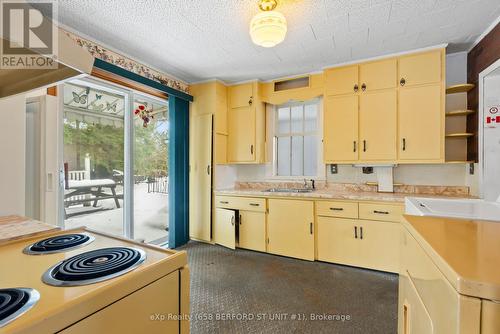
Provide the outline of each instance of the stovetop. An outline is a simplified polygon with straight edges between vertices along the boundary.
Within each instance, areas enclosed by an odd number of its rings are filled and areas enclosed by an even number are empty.
[[[0,289],[0,328],[6,325],[29,310],[39,300],[40,296],[37,290],[32,289],[28,288],[7,288],[3,289]]]
[[[85,285],[100,282],[106,280],[125,274],[141,264],[146,258],[146,253],[141,249],[129,247],[114,247],[108,248],[98,249],[78,254],[56,264],[44,273],[42,280],[47,284],[55,286],[74,286]]]
[[[36,242],[30,245],[23,250],[24,253],[29,254],[36,255],[49,254],[68,251],[77,248],[84,246],[94,241],[95,238],[93,236],[83,233],[73,233],[67,234],[59,235],[44,239]]]

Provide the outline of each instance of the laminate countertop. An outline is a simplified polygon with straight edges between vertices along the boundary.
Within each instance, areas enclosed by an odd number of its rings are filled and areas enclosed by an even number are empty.
[[[425,251],[457,291],[461,294],[486,299],[500,301],[500,222],[494,222],[445,218],[439,218],[424,216],[414,216],[404,215],[403,224]]]
[[[0,244],[21,238],[29,236],[33,236],[39,234],[46,233],[46,232],[59,230],[60,228],[54,225],[31,219],[31,218],[15,215],[8,216],[0,216]]]
[[[215,195],[234,196],[263,197],[274,197],[314,199],[350,200],[355,201],[372,201],[391,202],[403,204],[406,197],[444,198],[470,198],[472,197],[441,195],[418,194],[398,193],[366,192],[356,191],[333,191],[329,189],[321,189],[305,193],[270,192],[259,189],[222,189],[213,191]]]

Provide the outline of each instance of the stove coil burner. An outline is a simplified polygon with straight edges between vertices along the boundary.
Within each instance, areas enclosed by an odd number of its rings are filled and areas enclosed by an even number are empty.
[[[6,325],[30,309],[40,298],[40,294],[36,290],[27,288],[8,288],[6,289],[0,289],[0,328]]]
[[[95,238],[89,235],[85,234],[78,233],[76,234],[69,234],[59,235],[45,239],[39,241],[29,246],[24,249],[24,253],[37,255],[42,254],[47,254],[61,252],[81,247],[90,243],[94,241]]]
[[[75,286],[91,284],[110,279],[124,274],[132,270],[139,265],[146,259],[146,255],[144,251],[139,249],[127,247],[113,247],[94,250],[76,255],[61,262],[51,267],[42,277],[43,282],[55,286]]]

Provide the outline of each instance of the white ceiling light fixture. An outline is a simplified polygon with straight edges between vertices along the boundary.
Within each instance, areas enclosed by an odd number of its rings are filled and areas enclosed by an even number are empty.
[[[253,17],[250,23],[250,35],[254,44],[268,48],[273,47],[282,42],[285,38],[287,31],[287,24],[286,19],[282,13],[273,10],[277,7],[277,0],[259,0],[259,7],[262,12],[259,13]]]

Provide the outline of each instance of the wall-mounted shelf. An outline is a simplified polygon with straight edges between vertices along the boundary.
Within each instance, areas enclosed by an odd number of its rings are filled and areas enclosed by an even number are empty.
[[[449,133],[451,134],[446,134],[446,138],[466,138],[474,136],[474,134],[472,133]]]
[[[474,163],[474,161],[463,161],[459,160],[453,161],[449,160],[451,161],[445,161],[446,164],[465,164]]]
[[[475,85],[473,84],[458,84],[460,85],[455,85],[447,87],[446,90],[446,94],[465,93],[469,91],[475,87]]]
[[[472,114],[476,112],[475,110],[454,110],[452,111],[447,112],[444,114],[448,117],[457,116],[466,116]]]

